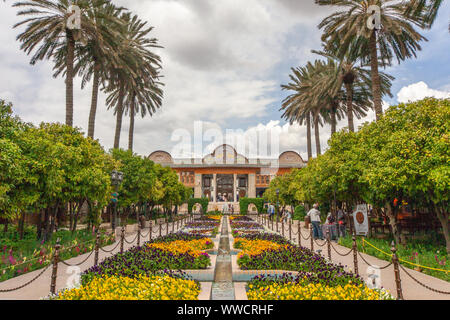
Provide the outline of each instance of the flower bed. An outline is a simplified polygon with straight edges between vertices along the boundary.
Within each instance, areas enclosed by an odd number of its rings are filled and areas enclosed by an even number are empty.
[[[213,237],[217,236],[219,225],[220,227],[220,219],[218,219],[212,218],[215,216],[203,216],[203,217],[196,219],[195,220],[191,222],[186,224],[184,228],[185,231],[191,234],[207,235]]]
[[[362,278],[352,273],[346,272],[343,266],[330,263],[321,256],[305,248],[301,248],[291,245],[288,241],[279,235],[273,234],[262,233],[235,238],[234,248],[243,250],[237,255],[237,263],[242,270],[278,270],[297,271],[296,276],[286,273],[281,276],[267,275],[256,276],[247,285],[247,295],[250,300],[284,300],[288,299],[295,300],[376,300],[393,299],[387,292],[380,290],[373,290],[366,287]]]
[[[117,276],[134,278],[141,275],[149,276],[160,270],[205,269],[211,265],[211,261],[209,255],[205,252],[200,252],[201,248],[208,249],[213,248],[214,244],[210,239],[197,235],[191,235],[184,233],[179,233],[158,238],[146,243],[141,247],[134,247],[123,253],[107,258],[99,264],[90,268],[81,274],[81,279],[83,286],[95,278],[106,275],[111,276]]]
[[[42,242],[36,240],[35,228],[29,227],[25,229],[23,240],[18,240],[18,233],[13,225],[11,230],[6,233],[1,234],[0,239],[1,243],[0,252],[0,281],[4,281],[17,276],[45,267],[50,263],[54,253],[54,248],[57,238],[61,239],[60,260],[66,260],[94,250],[96,234],[86,230],[77,230],[73,235],[70,231],[62,230],[55,232],[47,243]],[[107,234],[104,230],[100,230],[100,246],[102,247],[111,244],[115,242],[114,234]]]
[[[259,233],[264,231],[264,227],[250,219],[250,218],[243,216],[237,216],[236,218],[230,221],[230,224],[232,232],[233,237],[238,237],[242,235],[253,234]]]
[[[59,293],[56,299],[59,300],[196,300],[200,292],[200,285],[194,281],[173,277],[167,274],[146,276],[141,274],[133,278],[127,277],[102,275],[104,276],[94,278],[93,280],[79,288],[64,291]]]
[[[301,248],[288,244],[281,245],[274,242],[271,248],[267,243],[271,241],[257,239],[255,240],[247,240],[242,248],[243,250],[238,256],[237,262],[240,268],[244,270],[286,270],[302,272],[312,281],[316,281],[320,283],[327,284],[333,282],[344,285],[351,281],[358,284],[362,284],[363,280],[357,275],[345,271],[343,266],[329,263],[321,256],[312,252],[311,250],[305,248]]]
[[[283,279],[276,279],[261,281],[261,279],[253,280],[247,287],[247,295],[249,300],[394,300],[387,292],[380,290],[370,289],[361,284],[357,284],[349,283],[345,285],[332,286],[319,283],[310,282],[307,277],[294,279],[287,277]]]

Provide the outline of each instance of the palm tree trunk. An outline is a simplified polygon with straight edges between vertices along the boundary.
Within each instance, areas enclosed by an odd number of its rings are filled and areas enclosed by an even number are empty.
[[[134,125],[135,116],[134,103],[134,98],[133,96],[132,101],[130,107],[130,118],[129,133],[128,150],[133,150],[133,143]]]
[[[376,120],[379,120],[380,116],[383,114],[381,98],[381,86],[379,74],[378,69],[378,61],[377,44],[376,33],[375,29],[372,33],[370,40],[371,64],[372,91],[375,111],[376,115]]]
[[[308,161],[312,158],[312,149],[311,130],[311,117],[309,111],[306,116],[307,134],[307,143]]]
[[[99,77],[99,70],[100,66],[98,62],[96,60],[95,62],[94,69],[92,94],[91,105],[91,106],[89,118],[88,129],[88,137],[94,138],[95,121],[97,106],[98,99]]]
[[[316,156],[322,155],[321,154],[320,138],[319,133],[319,116],[317,115],[314,120],[315,137],[316,147]]]
[[[349,84],[345,84],[345,86],[347,94],[347,109],[348,127],[350,132],[354,132],[353,110],[353,90],[352,85],[348,83]]]
[[[335,107],[332,107],[331,110],[331,136],[335,133],[336,133],[337,122],[336,115],[336,111]]]
[[[122,123],[123,111],[124,89],[123,86],[124,85],[120,84],[119,99],[117,109],[116,127],[115,132],[114,149],[119,149],[120,137]]]
[[[74,50],[75,42],[72,31],[67,30],[67,46],[66,69],[66,125],[73,127],[73,76]]]

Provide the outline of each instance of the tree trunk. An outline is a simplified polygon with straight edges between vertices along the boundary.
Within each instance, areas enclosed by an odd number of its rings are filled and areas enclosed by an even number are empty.
[[[398,230],[396,218],[396,214],[395,214],[394,210],[389,202],[387,203],[386,204],[386,213],[389,219],[389,223],[391,227],[392,234],[394,238],[397,247],[399,245],[400,241],[400,236]]]
[[[133,144],[134,126],[135,115],[134,100],[134,95],[130,106],[130,116],[129,133],[128,150],[132,151],[133,149]]]
[[[307,134],[307,143],[308,161],[312,158],[312,148],[311,129],[311,116],[309,112],[308,112],[306,116]]]
[[[348,127],[350,132],[354,132],[355,128],[354,130],[353,110],[353,91],[352,84],[348,84],[345,84],[345,86],[347,94],[347,109]]]
[[[381,86],[379,74],[378,69],[378,60],[376,31],[374,30],[372,33],[370,40],[371,64],[372,91],[373,97],[374,107],[376,115],[376,120],[379,120],[380,116],[383,114],[381,96]]]
[[[57,212],[59,208],[59,201],[54,208],[53,213],[52,211],[50,216],[51,220],[49,231],[50,236],[53,232],[55,228],[55,224],[56,220]]]
[[[42,210],[40,210],[38,214],[39,217],[37,223],[37,240],[40,240],[42,237]]]
[[[66,69],[66,125],[73,127],[73,81],[74,73],[73,75],[74,54],[75,40],[74,40],[72,31],[67,29],[66,33],[67,39],[67,46]]]
[[[124,89],[122,84],[120,84],[119,101],[118,100],[117,110],[117,114],[116,125],[115,134],[114,147],[115,149],[119,149],[120,139],[121,130],[123,113],[123,107],[124,93]]]
[[[319,119],[317,115],[314,120],[315,139],[316,145],[316,156],[322,155],[321,154],[320,138],[319,131]]]
[[[75,233],[77,226],[78,219],[83,206],[84,200],[83,200],[79,202],[77,208],[75,216],[74,214],[74,218],[73,225],[72,234]]]
[[[69,202],[69,230],[72,230],[73,224],[73,203],[71,202]]]
[[[24,231],[25,217],[25,212],[21,211],[23,212],[21,213],[18,227],[19,235],[19,239],[22,240],[24,235]]]
[[[99,71],[100,67],[99,62],[95,61],[94,69],[92,93],[91,106],[89,117],[88,128],[88,137],[94,138],[95,121],[97,106],[98,100],[99,78]]]
[[[444,236],[446,243],[447,257],[450,258],[450,245],[449,224],[449,213],[444,210],[441,210],[434,205],[433,206],[433,210],[437,216],[442,226],[442,228]]]
[[[336,113],[336,108],[334,107],[332,107],[331,112],[331,136],[335,133],[336,133],[337,122]]]
[[[44,242],[46,242],[49,238],[49,229],[50,225],[49,221],[50,217],[49,210],[51,209],[47,208],[45,209],[44,220]]]

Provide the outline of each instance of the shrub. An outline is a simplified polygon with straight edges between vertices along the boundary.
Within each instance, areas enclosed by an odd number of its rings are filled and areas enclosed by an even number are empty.
[[[202,206],[202,210],[203,214],[207,213],[209,201],[208,198],[192,198],[188,200],[188,210],[189,214],[192,214],[192,210],[194,205],[199,204]]]
[[[293,220],[298,220],[303,221],[306,215],[306,211],[304,206],[303,205],[299,205],[295,207],[294,213]]]
[[[240,214],[244,215],[248,214],[248,207],[250,204],[254,204],[256,207],[258,213],[262,213],[263,211],[264,203],[264,199],[260,198],[240,198],[239,200],[240,210]]]

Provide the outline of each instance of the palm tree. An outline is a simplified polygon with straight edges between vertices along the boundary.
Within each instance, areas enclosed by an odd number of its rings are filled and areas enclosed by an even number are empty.
[[[443,0],[411,0],[405,1],[405,5],[406,9],[405,12],[405,16],[418,18],[423,20],[424,24],[426,28],[431,28],[437,16],[439,9],[443,3]]]
[[[136,113],[141,113],[143,119],[147,113],[151,116],[156,112],[156,109],[161,107],[163,92],[160,87],[164,84],[154,80],[158,78],[158,68],[154,68],[153,64],[147,63],[147,67],[145,71],[140,73],[140,78],[136,80],[137,86],[131,88],[127,95],[125,102],[129,107],[130,120],[129,133],[128,149],[133,151],[134,123],[134,118]]]
[[[337,56],[338,48],[338,44],[323,44],[323,51],[312,50],[312,52],[322,56],[334,62],[328,69],[328,75],[324,77],[325,83],[321,83],[321,88],[329,90],[336,93],[336,97],[340,103],[345,103],[349,131],[354,132],[354,114],[359,119],[366,115],[367,110],[372,107],[371,82],[370,71],[364,63],[360,52],[361,45],[360,40],[365,40],[360,38],[352,42],[342,58]],[[392,94],[390,90],[394,77],[388,75],[380,71],[381,83],[381,89],[382,95],[388,95],[392,98]],[[343,86],[345,91],[339,92]]]
[[[289,90],[295,92],[284,99],[280,111],[284,110],[282,117],[290,121],[291,126],[294,122],[298,122],[301,125],[306,124],[307,128],[307,146],[308,160],[312,158],[311,124],[311,113],[306,104],[304,104],[302,100],[305,90],[302,86],[311,75],[312,64],[309,62],[305,67],[291,68],[292,74],[289,75],[291,82],[286,85],[281,85],[282,90]]]
[[[325,29],[321,39],[327,43],[335,43],[340,40],[340,48],[338,56],[342,57],[352,42],[361,37],[367,41],[361,41],[365,46],[361,48],[361,53],[364,58],[371,63],[372,94],[377,120],[382,115],[381,82],[378,69],[379,63],[379,52],[383,61],[382,66],[390,65],[394,56],[399,62],[416,55],[416,51],[421,50],[420,40],[428,40],[414,30],[413,25],[424,27],[423,19],[413,16],[405,16],[406,7],[405,3],[394,0],[315,0],[316,4],[329,6],[334,5],[347,10],[334,13],[326,18],[319,25],[319,29]],[[370,30],[367,26],[367,21],[372,13],[368,10],[371,5],[378,5],[381,9],[381,22],[382,26],[380,30]]]
[[[93,0],[88,0],[89,4],[86,14],[88,18],[92,21],[93,29],[89,38],[84,45],[76,45],[75,49],[74,74],[78,74],[81,78],[81,88],[83,89],[86,85],[93,78],[91,103],[88,126],[88,137],[94,138],[95,120],[97,108],[99,86],[101,82],[104,86],[108,80],[106,71],[112,66],[116,66],[121,63],[116,53],[117,47],[121,40],[120,30],[123,24],[118,15],[125,9],[103,1]],[[54,77],[66,72],[66,65],[65,63],[67,50],[66,45],[62,45],[55,54],[55,70]]]
[[[317,80],[318,76],[324,67],[323,61],[317,60],[313,63],[309,62],[304,67],[292,68],[292,74],[289,76],[292,82],[286,85],[281,86],[283,90],[290,90],[295,92],[284,99],[280,111],[283,110],[282,118],[289,120],[291,124],[297,122],[301,125],[305,122],[307,126],[307,139],[308,159],[312,158],[311,123],[312,121],[315,132],[316,152],[317,155],[321,154],[319,130],[319,126],[323,124],[323,120],[327,118],[323,101],[317,102],[314,93],[317,87]]]
[[[30,62],[33,66],[38,60],[48,59],[52,58],[55,52],[60,46],[65,44],[67,49],[66,56],[66,124],[73,127],[73,80],[74,74],[73,70],[74,56],[74,51],[76,40],[86,39],[92,28],[91,22],[84,13],[87,7],[88,1],[74,1],[73,4],[77,4],[82,11],[81,20],[81,30],[72,30],[66,27],[68,17],[67,10],[72,3],[70,0],[29,0],[14,3],[13,7],[24,8],[17,13],[18,16],[25,16],[26,19],[14,25],[15,28],[26,24],[26,30],[17,36],[17,40],[22,42],[21,47],[28,55],[35,49],[37,50],[32,57]]]
[[[109,84],[106,90],[109,94],[106,101],[109,108],[114,108],[116,116],[116,126],[114,144],[114,148],[119,148],[121,130],[123,113],[128,109],[124,107],[124,101],[130,110],[130,115],[134,121],[134,117],[136,101],[145,101],[147,110],[150,114],[162,104],[159,99],[163,94],[154,88],[161,84],[154,81],[157,78],[160,67],[160,57],[150,51],[150,48],[159,47],[156,39],[147,38],[148,33],[154,28],[150,27],[145,29],[146,23],[139,20],[136,15],[133,16],[129,13],[125,13],[120,17],[124,22],[125,27],[122,31],[123,40],[117,51],[119,58],[123,63],[108,70]],[[131,123],[132,131],[134,131],[134,122]]]

